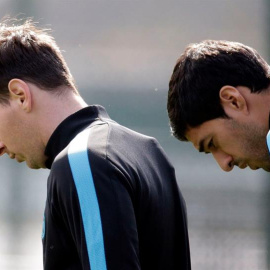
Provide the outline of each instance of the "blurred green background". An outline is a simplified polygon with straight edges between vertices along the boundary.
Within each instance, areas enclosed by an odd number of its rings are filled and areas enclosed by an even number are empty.
[[[75,79],[82,95],[89,104],[103,104],[112,118],[122,124],[158,139],[175,167],[179,184],[187,204],[192,262],[192,270],[240,270],[265,270],[270,269],[268,262],[269,236],[269,228],[270,220],[268,207],[270,197],[269,174],[259,171],[244,170],[236,169],[230,173],[222,172],[211,157],[198,154],[191,144],[178,142],[170,135],[166,109],[166,102],[168,83],[174,64],[187,44],[205,39],[222,39],[238,41],[254,47],[269,62],[269,42],[270,4],[265,0],[195,0],[161,1],[119,0],[101,1],[72,0],[0,0],[0,16],[32,17],[40,26],[54,29],[52,33],[61,49]],[[27,168],[25,164],[18,164],[2,156],[0,164],[0,270],[42,270],[41,228],[46,197],[46,181],[49,170],[34,171]]]

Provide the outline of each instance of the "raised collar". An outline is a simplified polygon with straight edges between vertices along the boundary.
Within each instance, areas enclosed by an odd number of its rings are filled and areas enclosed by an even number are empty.
[[[45,163],[46,167],[50,169],[55,158],[69,143],[78,133],[89,125],[94,121],[98,119],[110,119],[104,107],[97,105],[93,105],[84,108],[69,116],[64,120],[60,123],[51,136],[49,140],[45,149],[45,154],[48,158]]]

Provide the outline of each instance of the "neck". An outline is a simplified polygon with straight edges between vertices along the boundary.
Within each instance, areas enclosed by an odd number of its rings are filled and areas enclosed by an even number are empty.
[[[37,124],[39,131],[40,138],[43,144],[45,148],[49,139],[54,131],[61,122],[69,116],[73,114],[83,108],[88,106],[82,97],[69,90],[64,92],[65,94],[58,96],[45,91],[39,91],[36,97],[36,106],[32,108],[35,110],[35,114],[36,119],[35,123]]]

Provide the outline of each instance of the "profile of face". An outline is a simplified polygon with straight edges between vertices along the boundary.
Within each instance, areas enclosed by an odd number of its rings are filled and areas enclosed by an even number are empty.
[[[226,87],[220,91],[221,103],[228,118],[219,118],[207,121],[197,127],[189,127],[186,133],[187,138],[199,152],[211,153],[221,168],[225,171],[231,171],[235,165],[242,169],[248,167],[254,170],[261,168],[270,172],[270,157],[266,141],[266,137],[269,129],[268,122],[268,118],[260,117],[260,111],[266,108],[256,108],[256,97],[259,105],[259,95],[251,97],[249,93],[244,87],[240,88]],[[269,108],[268,110],[268,115],[269,117]]]
[[[187,137],[189,141],[193,143],[194,147],[200,151],[198,152],[211,153],[221,168],[225,171],[231,171],[235,165],[243,169],[248,166],[254,170],[262,168],[270,173],[270,158],[266,143],[266,136],[259,126],[253,125],[248,126],[233,119],[225,119],[217,118],[219,119],[210,120],[195,128],[190,128],[187,132]]]
[[[0,155],[7,154],[12,159],[18,160],[16,162],[21,162],[25,161],[27,163],[28,167],[36,169],[45,167],[45,162],[46,158],[44,152],[45,147],[40,140],[38,135],[38,131],[33,118],[30,113],[32,104],[31,95],[28,85],[22,81],[14,79],[9,83],[10,93],[10,97],[9,104],[0,104]]]

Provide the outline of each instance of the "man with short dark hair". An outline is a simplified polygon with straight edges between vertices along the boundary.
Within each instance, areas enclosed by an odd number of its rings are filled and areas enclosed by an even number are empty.
[[[262,168],[270,172],[270,159],[269,155],[270,145],[269,119],[270,107],[270,68],[264,59],[253,49],[240,43],[227,41],[207,40],[196,44],[192,44],[187,47],[176,63],[169,85],[167,108],[173,135],[181,141],[190,141],[200,152],[211,153],[224,171],[231,171],[235,165],[244,169],[248,166],[252,169]]]
[[[39,29],[28,21],[23,24],[9,26],[2,22],[0,29],[0,155],[6,154],[20,162],[25,161],[30,168],[51,168],[48,180],[48,188],[43,230],[44,269],[49,270],[98,270],[138,270],[142,269],[169,270],[191,270],[185,204],[175,178],[174,169],[156,140],[133,131],[118,124],[109,117],[104,108],[98,105],[88,106],[78,93],[71,74],[55,41],[45,30]]]

